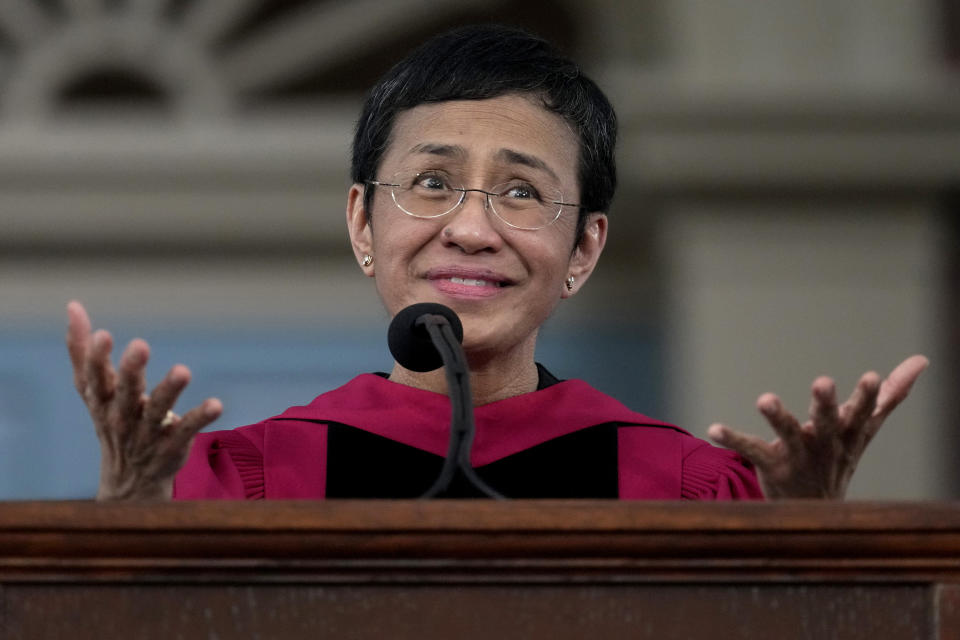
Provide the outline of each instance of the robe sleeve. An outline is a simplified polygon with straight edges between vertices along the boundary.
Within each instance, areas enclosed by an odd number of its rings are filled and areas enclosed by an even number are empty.
[[[704,441],[690,439],[685,445],[682,465],[681,488],[681,498],[687,500],[756,500],[764,498],[753,467],[735,452],[715,447]]]
[[[173,498],[177,500],[202,499],[263,499],[265,495],[264,464],[262,445],[264,423],[232,430],[203,433],[197,435],[186,463],[175,478]]]

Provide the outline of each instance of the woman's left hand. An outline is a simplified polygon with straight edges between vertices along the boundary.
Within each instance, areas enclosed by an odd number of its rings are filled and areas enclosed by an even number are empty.
[[[900,363],[882,383],[876,373],[870,371],[861,377],[851,396],[844,404],[837,406],[834,381],[827,377],[819,377],[813,382],[809,419],[802,425],[786,410],[776,395],[767,392],[758,398],[757,406],[779,437],[770,442],[732,429],[722,424],[712,424],[707,433],[719,444],[735,450],[755,465],[764,494],[770,499],[791,498],[811,498],[842,499],[861,455],[886,418],[906,397],[915,381],[929,363],[925,356],[915,355]]]

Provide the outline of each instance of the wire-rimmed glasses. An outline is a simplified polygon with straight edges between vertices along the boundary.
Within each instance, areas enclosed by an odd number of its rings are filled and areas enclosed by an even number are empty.
[[[464,188],[456,179],[442,171],[433,170],[417,172],[399,172],[392,177],[390,182],[369,180],[365,184],[390,188],[393,200],[399,209],[408,215],[419,218],[437,218],[454,211],[465,201],[467,193],[476,192],[483,194],[489,207],[498,218],[510,227],[526,230],[538,230],[550,225],[559,218],[565,206],[581,209],[581,205],[564,202],[560,190],[547,187],[538,187],[527,181],[514,180],[493,186],[489,189]]]

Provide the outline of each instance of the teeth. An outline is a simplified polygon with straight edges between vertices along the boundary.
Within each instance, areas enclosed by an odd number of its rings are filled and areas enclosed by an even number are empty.
[[[484,280],[463,278],[455,277],[451,277],[450,281],[457,284],[461,284],[473,286],[487,286],[490,284]]]
[[[466,285],[479,287],[492,286],[499,286],[499,284],[480,279],[474,279],[454,277],[450,277],[449,281],[453,283]]]

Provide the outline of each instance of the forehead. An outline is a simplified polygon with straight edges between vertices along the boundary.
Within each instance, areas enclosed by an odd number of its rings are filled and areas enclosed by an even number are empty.
[[[419,156],[447,156],[451,161],[481,168],[492,168],[525,157],[541,161],[547,170],[554,173],[564,182],[575,180],[579,148],[578,137],[566,121],[529,98],[517,94],[482,100],[462,100],[423,104],[400,113],[396,118],[388,147],[382,164],[394,168]]]

